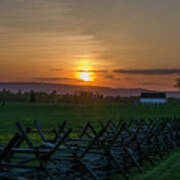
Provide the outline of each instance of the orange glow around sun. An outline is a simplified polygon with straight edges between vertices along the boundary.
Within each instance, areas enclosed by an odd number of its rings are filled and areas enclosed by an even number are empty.
[[[92,61],[91,61],[88,59],[83,59],[83,61],[79,61],[77,65],[77,69],[76,72],[75,77],[83,82],[90,83],[94,82],[95,78],[95,73],[93,71],[92,65]]]

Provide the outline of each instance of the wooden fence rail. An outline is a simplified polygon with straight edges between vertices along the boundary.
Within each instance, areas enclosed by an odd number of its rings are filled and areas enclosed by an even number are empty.
[[[5,146],[0,146],[0,179],[12,179],[22,177],[26,179],[47,179],[88,180],[110,180],[113,174],[117,173],[121,174],[124,179],[129,180],[130,178],[130,170],[135,167],[142,174],[144,162],[149,161],[154,166],[158,158],[163,161],[165,154],[169,154],[172,149],[177,149],[180,145],[180,119],[176,118],[164,118],[157,121],[153,120],[146,121],[144,120],[135,120],[114,122],[112,119],[107,122],[99,122],[99,128],[93,125],[89,122],[85,124],[83,128],[79,129],[76,137],[74,137],[73,129],[69,128],[66,121],[63,122],[50,130],[51,131],[46,132],[36,120],[33,127],[24,128],[21,123],[16,123],[17,131]],[[30,137],[31,133],[37,133],[42,141],[37,144]],[[51,134],[51,138],[48,138],[47,133]]]

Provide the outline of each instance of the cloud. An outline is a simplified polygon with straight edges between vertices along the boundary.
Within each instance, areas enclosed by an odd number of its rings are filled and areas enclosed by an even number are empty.
[[[157,86],[161,86],[165,85],[165,84],[153,82],[141,82],[138,84],[143,85]],[[166,85],[167,85],[167,84],[166,83]]]
[[[60,68],[51,68],[50,71],[62,71],[62,69]]]
[[[107,73],[109,71],[107,70],[80,70],[76,72],[88,72],[101,73]]]
[[[33,78],[33,80],[40,81],[68,81],[79,82],[82,80],[72,78],[60,77],[35,77],[37,78]]]
[[[106,75],[105,77],[106,79],[115,80],[121,80],[121,78],[116,77],[113,75]]]
[[[80,59],[83,54],[90,56],[97,57],[103,51],[104,47],[99,39],[92,33],[86,32],[82,22],[80,18],[72,14],[74,8],[66,2],[54,0],[53,1],[47,0],[33,0],[29,1],[25,0],[0,0],[0,35],[2,35],[2,38],[0,38],[0,56],[5,53],[6,57],[4,61],[11,58],[10,55],[13,54],[18,60],[16,61],[23,61],[24,58],[27,58],[27,50],[29,55],[33,59],[37,58],[36,52],[35,54],[34,51],[38,52],[38,58],[38,62],[42,60],[51,56],[51,58],[57,59],[58,64],[64,64],[64,61],[68,61],[70,59],[75,60]],[[17,58],[18,54],[21,58]]]
[[[150,75],[169,75],[176,74],[180,74],[180,69],[131,69],[133,70],[125,69],[127,70],[123,69],[117,69],[113,71],[114,73],[127,74],[135,74]]]

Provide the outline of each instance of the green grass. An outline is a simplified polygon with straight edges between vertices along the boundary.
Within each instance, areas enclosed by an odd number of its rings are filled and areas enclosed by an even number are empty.
[[[148,171],[145,175],[141,176],[137,176],[134,180],[152,180],[150,179],[157,180],[171,180],[171,179],[175,180],[179,180],[180,178],[180,151],[171,156],[165,161],[160,163],[160,164],[150,171]]]
[[[31,126],[34,120],[38,120],[38,121],[42,127],[54,127],[58,124],[67,119],[69,127],[75,127],[84,125],[87,121],[92,122],[95,126],[99,120],[104,121],[104,122],[110,119],[116,120],[136,118],[139,119],[145,118],[146,119],[150,118],[167,117],[172,117],[176,116],[180,117],[180,102],[178,103],[171,103],[168,105],[164,105],[156,106],[150,105],[146,106],[138,105],[136,106],[132,104],[83,104],[79,105],[75,104],[63,104],[55,105],[51,104],[33,103],[7,103],[5,107],[0,107],[0,130],[1,134],[0,139],[0,143],[6,142],[10,135],[8,130],[14,132],[16,129],[16,122],[18,121],[22,123],[26,126]]]
[[[156,162],[156,166],[152,167],[153,166],[149,165],[146,164],[144,168],[145,172],[142,174],[137,173],[137,171],[131,174],[130,179],[135,180],[179,180],[180,178],[180,150],[179,150],[175,152],[172,152],[170,156],[166,156],[165,160],[160,162]],[[122,178],[117,175],[118,176],[115,176],[113,180],[120,180],[124,179]]]
[[[67,104],[58,104],[60,105],[33,103],[35,104],[27,103],[7,103],[5,107],[0,107],[0,144],[5,144],[12,134],[9,133],[5,127],[12,131],[12,132],[16,130],[15,125],[17,121],[22,122],[25,126],[32,125],[34,120],[38,120],[40,124],[44,127],[53,127],[57,124],[65,120],[69,121],[68,122],[69,126],[74,127],[82,125],[86,122],[89,121],[95,124],[100,120],[102,121],[106,121],[110,119],[118,120],[125,119],[143,119],[153,118],[166,117],[180,117],[180,103],[169,103],[168,105],[154,106],[149,105],[147,106],[128,104],[89,104],[85,105]],[[180,179],[180,151],[175,153],[168,157],[166,161],[159,163],[154,169],[148,165],[146,170],[144,174],[140,176],[136,171],[133,175],[133,180],[163,180]],[[33,140],[39,139],[36,136],[32,136]],[[117,176],[114,180],[118,180],[121,178]]]
[[[64,104],[55,105],[49,104],[42,104],[36,103],[38,104],[24,103],[7,103],[6,107],[0,107],[0,122],[1,126],[14,127],[17,121],[23,122],[26,126],[32,124],[34,120],[38,120],[43,126],[52,126],[63,121],[64,120],[68,120],[69,125],[74,126],[81,125],[88,121],[95,123],[99,120],[106,121],[110,119],[118,120],[122,119],[139,118],[137,119],[146,118],[170,117],[179,116],[180,118],[180,103],[174,104],[165,105],[157,106],[140,106],[142,105],[135,106],[132,104],[92,104],[86,105]]]

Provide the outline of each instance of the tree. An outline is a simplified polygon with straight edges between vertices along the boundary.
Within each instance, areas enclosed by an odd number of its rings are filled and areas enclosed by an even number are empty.
[[[178,78],[176,79],[176,83],[175,87],[179,89],[180,91],[180,78]]]
[[[53,90],[49,95],[49,101],[51,102],[55,102],[53,103],[57,104],[57,98],[58,100],[57,95],[57,94],[56,90]]]
[[[34,91],[32,90],[31,89],[30,96],[30,102],[36,102],[36,95]]]

